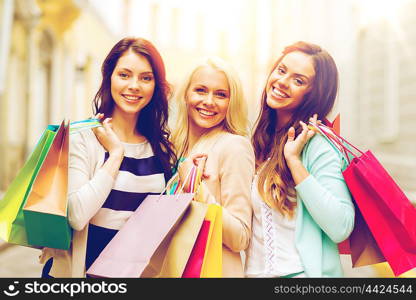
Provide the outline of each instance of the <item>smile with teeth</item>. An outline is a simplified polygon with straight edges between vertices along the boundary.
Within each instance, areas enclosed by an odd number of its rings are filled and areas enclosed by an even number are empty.
[[[134,102],[139,100],[143,97],[139,96],[129,95],[123,94],[122,96],[127,100],[130,102]]]
[[[217,114],[216,112],[208,111],[203,109],[197,108],[197,110],[201,115],[206,116],[213,116]]]
[[[289,96],[285,93],[281,91],[275,87],[272,87],[272,90],[273,94],[279,98],[289,98]]]

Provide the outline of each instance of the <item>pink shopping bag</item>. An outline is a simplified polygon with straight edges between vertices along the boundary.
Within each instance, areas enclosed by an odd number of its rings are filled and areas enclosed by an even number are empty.
[[[354,159],[351,164],[343,173],[347,184],[353,196],[381,251],[391,267],[396,276],[416,267],[416,210],[399,187],[381,165],[371,152],[369,151]]]
[[[342,172],[347,185],[356,203],[382,254],[389,264],[396,276],[416,267],[416,209],[410,202],[404,193],[373,154],[370,150],[364,153],[334,132],[330,130],[325,126],[319,125],[320,132],[326,135],[330,140],[335,145],[344,153],[349,163],[348,167]],[[354,154],[354,149],[358,154]],[[351,246],[351,251],[355,250]]]
[[[140,277],[142,273],[150,262],[153,255],[164,239],[169,235],[181,218],[185,211],[192,201],[194,194],[190,193],[185,194],[171,195],[149,195],[142,203],[128,220],[118,233],[114,237],[87,271],[87,274],[98,277]]]

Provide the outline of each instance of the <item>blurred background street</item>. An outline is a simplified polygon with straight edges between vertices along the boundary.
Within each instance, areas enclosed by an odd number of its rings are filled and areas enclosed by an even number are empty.
[[[284,46],[302,39],[320,45],[333,55],[340,72],[340,89],[336,108],[329,117],[332,121],[339,113],[341,122],[341,134],[363,150],[371,149],[412,202],[416,203],[416,63],[416,0],[212,0],[208,1],[196,0],[0,0],[0,199],[33,149],[47,124],[59,124],[65,118],[75,121],[92,116],[91,104],[101,79],[101,63],[113,45],[124,36],[137,36],[146,38],[153,42],[160,51],[166,65],[168,79],[175,89],[194,64],[205,56],[216,55],[232,63],[241,77],[249,107],[249,119],[254,123],[258,112],[260,95],[272,62],[279,56]],[[0,277],[39,277],[41,267],[37,262],[38,250],[0,243]],[[393,275],[386,264],[352,269],[348,256],[342,256],[346,277],[388,277]],[[403,275],[416,277],[414,270]]]

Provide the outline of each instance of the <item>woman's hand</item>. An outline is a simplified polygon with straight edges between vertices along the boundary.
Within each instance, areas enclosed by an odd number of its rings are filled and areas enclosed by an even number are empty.
[[[185,192],[189,192],[190,176],[187,175],[190,173],[192,167],[196,166],[201,173],[202,171],[202,179],[206,179],[209,178],[209,175],[205,173],[205,166],[207,158],[207,154],[195,154],[190,157],[192,158],[187,159],[180,164],[178,170],[181,188],[183,184],[184,185],[183,189]],[[184,183],[185,179],[187,181]]]
[[[316,114],[314,114],[313,117],[312,116],[309,120],[310,123],[312,123],[317,126],[322,124],[322,121],[320,120],[318,120],[318,115]],[[315,129],[310,128],[310,126],[308,125],[309,128],[315,131],[318,131]]]
[[[310,130],[304,122],[300,121],[302,128],[302,132],[295,138],[295,131],[294,127],[291,127],[288,132],[288,139],[285,145],[284,150],[284,155],[289,168],[294,165],[299,164],[302,150],[307,142],[312,138],[316,131]],[[317,113],[309,120],[313,123],[318,123],[321,122],[317,120]]]
[[[103,147],[108,151],[110,156],[124,157],[124,148],[121,142],[113,130],[112,123],[112,118],[106,118],[102,123],[103,126],[97,127],[92,129],[98,140]],[[105,116],[102,114],[98,114],[94,117],[101,120]]]

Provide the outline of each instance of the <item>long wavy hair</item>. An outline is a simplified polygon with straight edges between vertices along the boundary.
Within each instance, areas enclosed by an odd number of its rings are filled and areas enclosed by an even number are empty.
[[[275,109],[270,108],[267,104],[267,83],[262,93],[260,114],[255,124],[255,130],[251,140],[255,151],[256,159],[256,166],[259,172],[258,181],[258,190],[264,201],[271,207],[288,217],[293,217],[294,208],[296,207],[296,202],[289,200],[295,197],[295,185],[290,171],[288,167],[283,153],[284,147],[288,137],[287,133],[290,127],[294,126],[297,136],[302,130],[299,121],[308,122],[310,117],[317,113],[320,119],[325,118],[334,106],[338,89],[338,73],[336,65],[333,59],[327,51],[323,50],[320,46],[300,41],[286,47],[281,55],[272,67],[269,77],[282,60],[285,55],[292,52],[299,51],[312,57],[315,73],[310,90],[305,94],[303,99],[299,106],[295,109],[289,122],[281,128],[277,128],[278,115]]]
[[[151,100],[142,110],[136,124],[136,130],[145,137],[149,142],[155,155],[159,160],[164,172],[165,180],[168,181],[172,174],[172,167],[176,162],[176,156],[170,141],[170,132],[167,125],[168,115],[168,99],[171,93],[170,85],[167,81],[164,63],[160,54],[153,44],[149,41],[141,38],[127,37],[115,44],[103,62],[101,70],[102,74],[102,81],[99,89],[93,101],[93,106],[94,114],[102,113],[106,116],[112,115],[115,105],[111,92],[111,76],[119,59],[123,54],[131,49],[137,54],[145,57],[151,65],[155,80],[155,89]]]
[[[230,133],[244,136],[248,136],[248,130],[249,126],[247,114],[247,104],[244,97],[242,86],[239,78],[233,68],[221,59],[217,57],[211,57],[205,59],[193,69],[187,77],[180,89],[176,97],[177,110],[177,117],[174,123],[174,127],[172,135],[172,140],[177,152],[178,156],[184,155],[189,149],[188,133],[189,129],[188,112],[185,98],[194,74],[201,68],[207,66],[224,73],[228,81],[230,92],[230,97],[229,104],[225,119],[222,124],[224,130]]]

